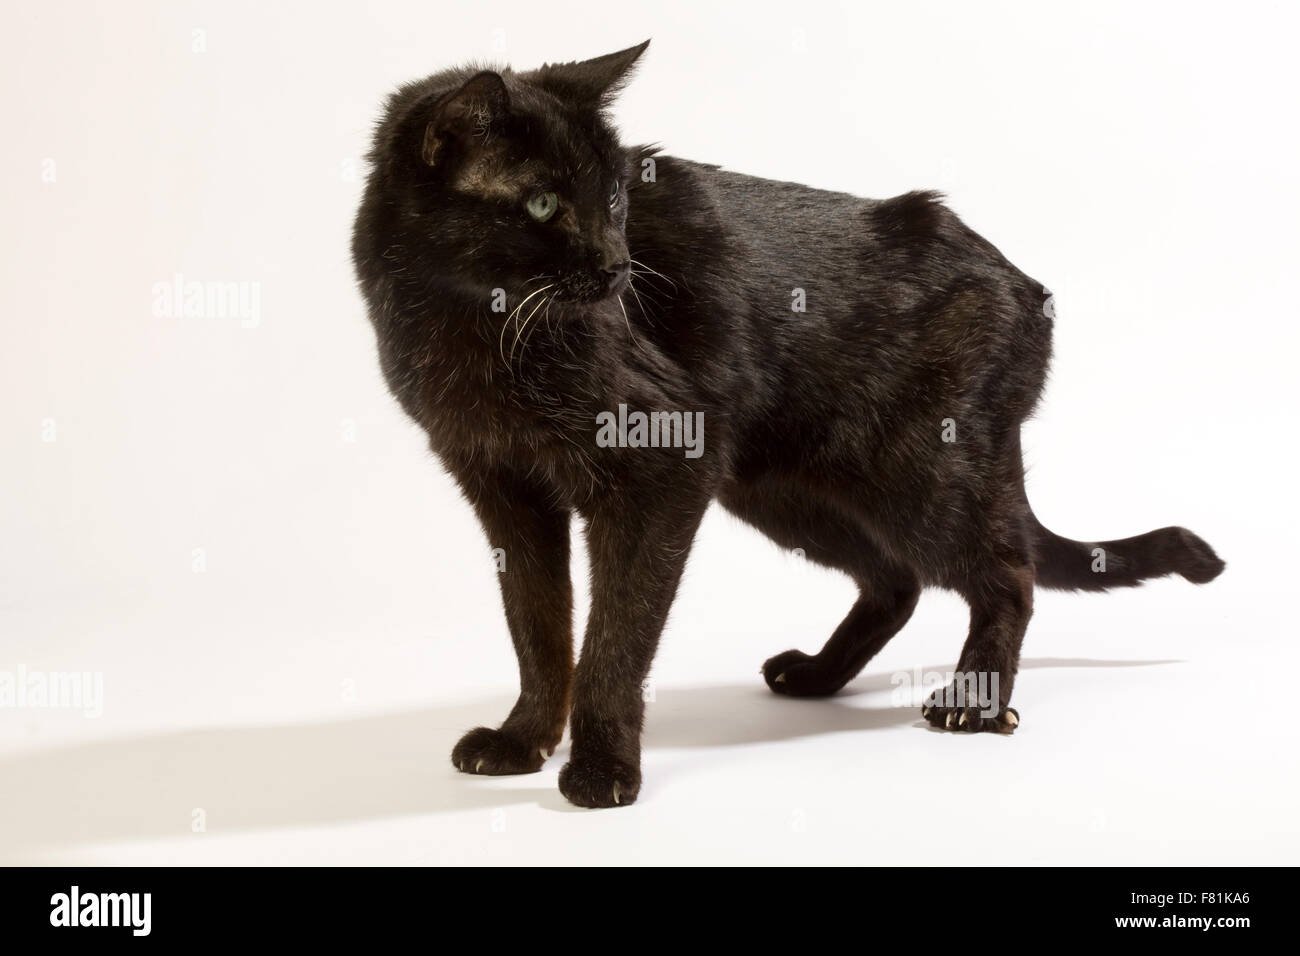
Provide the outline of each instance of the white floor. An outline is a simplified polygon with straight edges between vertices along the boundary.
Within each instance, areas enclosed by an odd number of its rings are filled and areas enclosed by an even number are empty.
[[[539,775],[477,779],[454,772],[447,755],[461,731],[502,718],[511,701],[511,660],[488,574],[470,576],[484,586],[464,597],[483,618],[478,635],[386,620],[377,584],[363,594],[322,596],[312,620],[242,619],[238,608],[191,593],[160,595],[127,619],[4,616],[5,632],[34,634],[25,648],[29,668],[92,667],[105,673],[104,715],[96,719],[63,710],[0,711],[6,810],[0,816],[0,859],[7,863],[237,864],[650,863],[1284,863],[1300,851],[1293,710],[1284,696],[1298,659],[1294,643],[1279,644],[1275,622],[1240,611],[1250,584],[1231,571],[1209,588],[1162,580],[1138,591],[1094,597],[1041,594],[1015,699],[1024,721],[1014,737],[945,735],[922,727],[916,706],[899,706],[892,677],[915,669],[948,669],[960,644],[964,609],[954,597],[930,593],[908,628],[839,699],[799,702],[770,695],[756,672],[764,657],[793,643],[813,647],[852,596],[845,582],[758,546],[749,560],[767,574],[746,584],[722,573],[726,558],[707,542],[749,534],[714,514],[685,587],[657,667],[647,721],[644,789],[635,807],[579,812],[555,788],[567,744]],[[732,631],[702,633],[691,619],[717,620],[719,604],[735,617]],[[347,620],[343,607],[355,600],[370,620]]]

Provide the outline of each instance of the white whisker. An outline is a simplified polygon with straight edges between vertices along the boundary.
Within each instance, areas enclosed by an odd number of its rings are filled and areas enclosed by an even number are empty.
[[[544,296],[529,314],[522,324],[516,322],[517,332],[510,351],[510,360],[512,363],[516,345],[519,343],[520,337],[538,311],[547,300]],[[544,289],[538,291],[546,291]],[[544,288],[551,288],[549,286]]]
[[[616,298],[624,315],[625,323],[629,336],[629,338],[635,347],[644,354],[644,349],[642,349],[634,334],[628,317],[626,308],[621,295]]]
[[[549,289],[554,287],[555,283],[548,283],[525,297],[511,312],[503,322],[501,334],[499,341],[499,349],[503,362],[509,367],[510,362],[506,356],[504,346],[504,336],[511,320],[517,316],[525,304],[535,296]],[[518,333],[514,341],[518,342]],[[513,344],[511,352],[513,356]]]
[[[638,266],[643,270],[667,281],[676,291],[677,285],[673,280],[641,261],[634,259],[628,259],[632,265]]]

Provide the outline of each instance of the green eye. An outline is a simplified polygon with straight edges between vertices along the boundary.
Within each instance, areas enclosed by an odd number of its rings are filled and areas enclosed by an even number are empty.
[[[553,216],[558,206],[558,198],[554,192],[545,192],[538,194],[527,201],[526,208],[531,217],[540,222],[545,222]]]

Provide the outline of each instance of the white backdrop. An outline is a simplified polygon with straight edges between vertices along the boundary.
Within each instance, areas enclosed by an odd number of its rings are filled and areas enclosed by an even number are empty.
[[[852,3],[455,4],[424,1],[380,4],[32,3],[9,9],[1,36],[3,340],[0,356],[0,673],[72,671],[103,675],[102,716],[33,706],[0,708],[0,858],[32,862],[1214,862],[1290,862],[1300,846],[1296,816],[1294,561],[1297,155],[1292,5]],[[1111,538],[1182,523],[1206,537],[1229,563],[1223,578],[1200,590],[1178,579],[1097,598],[1040,593],[1015,700],[1024,722],[1013,739],[932,734],[889,693],[896,672],[953,666],[965,632],[965,606],[938,592],[845,695],[829,703],[775,699],[762,687],[758,664],[786,647],[818,648],[853,600],[850,584],[787,555],[719,512],[702,529],[655,670],[641,802],[625,811],[573,813],[554,787],[564,750],[535,777],[479,779],[454,774],[447,755],[461,731],[505,716],[516,678],[488,553],[472,517],[383,386],[347,251],[370,124],[393,85],[469,58],[529,66],[602,54],[651,37],[654,42],[615,111],[626,138],[754,174],[880,197],[936,186],[973,227],[1058,294],[1057,357],[1041,415],[1025,430],[1031,500],[1046,525],[1072,537]],[[242,292],[238,315],[183,318],[165,300],[177,276]]]

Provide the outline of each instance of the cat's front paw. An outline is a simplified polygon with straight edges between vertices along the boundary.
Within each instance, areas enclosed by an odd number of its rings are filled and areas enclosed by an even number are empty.
[[[462,772],[489,775],[505,775],[537,772],[553,748],[546,748],[535,742],[523,739],[508,732],[484,727],[480,727],[466,733],[452,750],[452,764]]]
[[[636,800],[641,785],[641,773],[638,767],[612,757],[575,755],[561,771],[559,777],[559,789],[566,799],[577,806],[589,808],[600,808],[629,805]]]
[[[956,732],[992,732],[1006,734],[1012,734],[1020,723],[1020,717],[1015,709],[1005,705],[999,705],[1000,709],[995,715],[987,715],[982,711],[992,708],[982,708],[978,705],[970,706],[947,706],[956,700],[952,688],[932,694],[922,708],[922,717],[934,728]]]

